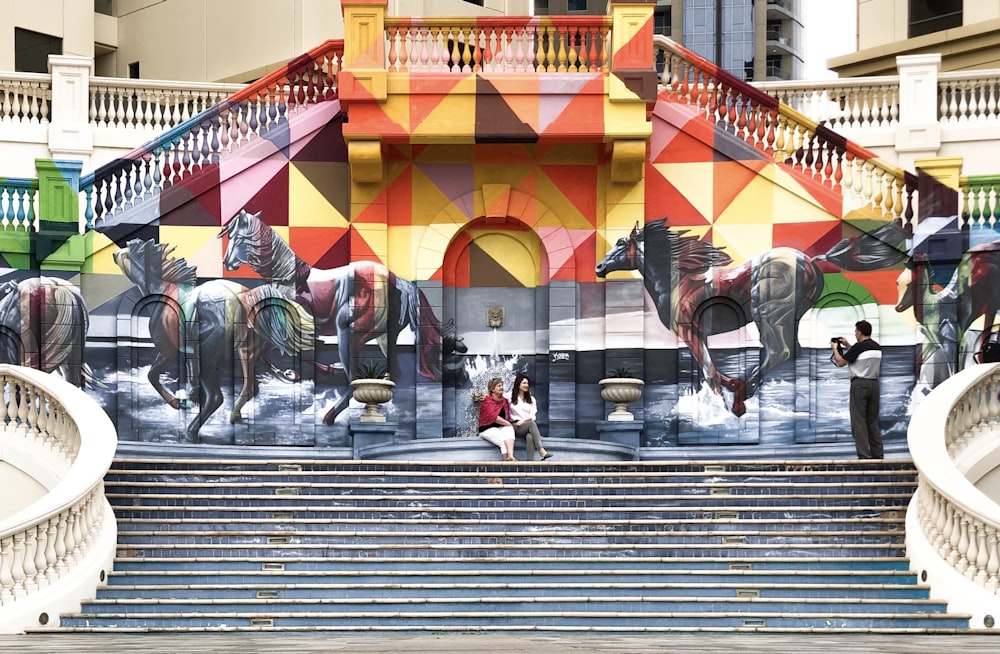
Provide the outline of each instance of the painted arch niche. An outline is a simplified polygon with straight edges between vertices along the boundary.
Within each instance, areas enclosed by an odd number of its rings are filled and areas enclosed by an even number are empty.
[[[468,351],[445,354],[443,425],[445,435],[470,436],[475,434],[475,406],[471,399],[473,390],[483,386],[489,377],[502,376],[508,391],[517,372],[527,372],[535,382],[536,392],[542,393],[547,371],[549,316],[548,288],[549,274],[548,256],[543,243],[535,232],[516,219],[508,217],[502,220],[481,218],[470,222],[454,236],[443,258],[443,323],[454,321],[455,331]]]

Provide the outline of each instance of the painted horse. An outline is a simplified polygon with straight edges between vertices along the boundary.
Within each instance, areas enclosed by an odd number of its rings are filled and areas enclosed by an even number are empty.
[[[655,303],[661,322],[689,346],[711,389],[719,395],[723,387],[733,392],[732,412],[738,416],[745,414],[745,400],[754,395],[767,371],[792,358],[796,352],[798,320],[819,300],[824,284],[822,263],[844,270],[878,270],[897,264],[906,258],[904,233],[896,224],[888,223],[872,232],[842,240],[825,254],[813,258],[789,246],[774,248],[736,267],[726,267],[733,261],[728,254],[712,244],[668,227],[665,219],[647,223],[641,230],[638,222],[627,238],[621,238],[596,267],[595,272],[600,277],[617,270],[637,270],[642,273],[646,290]],[[739,327],[752,321],[758,329],[763,347],[763,360],[747,369],[742,378],[725,375],[717,369],[707,342],[708,336]],[[704,309],[718,299],[738,305],[741,325],[717,325],[705,319]]]
[[[620,269],[642,271],[645,288],[655,303],[660,320],[688,345],[711,389],[719,395],[723,387],[734,393],[731,411],[739,417],[746,412],[745,401],[754,395],[767,371],[795,355],[797,321],[820,298],[824,282],[822,269],[802,252],[788,247],[775,248],[739,266],[725,267],[733,261],[728,254],[712,244],[670,229],[664,220],[647,223],[641,230],[637,222],[629,237],[620,239],[594,270],[600,278]],[[742,308],[738,313],[744,325],[752,320],[758,328],[763,347],[763,359],[748,368],[741,379],[718,371],[707,343],[708,336],[740,325],[717,326],[701,318],[708,302],[726,300]]]
[[[84,346],[89,325],[89,315],[83,299],[75,285],[59,278],[33,277],[19,282],[11,281],[0,284],[0,324],[6,332],[0,340],[0,358],[2,362],[32,367],[46,372],[59,374],[78,387],[94,384],[93,373],[83,360]]]
[[[313,327],[311,317],[293,303],[289,303],[280,291],[267,285],[252,289],[227,280],[213,280],[197,285],[196,270],[183,259],[169,258],[174,249],[148,240],[135,239],[113,254],[114,261],[145,297],[158,297],[149,319],[149,331],[157,353],[148,374],[149,383],[173,409],[181,409],[182,401],[164,387],[160,377],[177,358],[182,348],[190,355],[190,343],[198,342],[199,355],[189,360],[189,378],[198,384],[191,397],[199,402],[199,411],[187,427],[188,438],[195,442],[202,426],[223,403],[220,375],[232,352],[237,352],[243,377],[243,389],[235,401],[230,417],[231,424],[239,421],[241,408],[258,392],[255,366],[258,359],[264,360],[274,374],[287,381],[292,381],[288,373],[279,372],[266,358],[266,351],[275,347],[287,354],[296,354],[313,346]]]
[[[962,257],[946,285],[937,284],[933,276],[933,266],[924,255],[914,255],[897,279],[898,300],[895,308],[898,313],[912,308],[923,337],[923,341],[917,361],[917,376],[919,381],[932,388],[962,368],[968,357],[965,342],[966,333],[981,316],[984,320],[983,338],[987,338],[993,327],[1000,305],[1000,242],[992,242],[971,247]]]
[[[284,240],[257,214],[241,210],[218,234],[219,239],[227,235],[229,240],[224,259],[224,266],[232,272],[246,263],[261,277],[288,290],[290,296],[303,305],[312,315],[319,334],[337,337],[338,354],[349,384],[352,379],[352,362],[358,361],[363,344],[374,338],[388,361],[391,376],[398,379],[399,367],[396,346],[399,334],[408,326],[415,333],[419,374],[434,381],[440,378],[442,345],[441,326],[423,293],[411,282],[398,277],[381,264],[369,261],[360,261],[332,269],[315,269],[296,255]],[[345,393],[323,419],[329,425],[349,404],[350,393]]]

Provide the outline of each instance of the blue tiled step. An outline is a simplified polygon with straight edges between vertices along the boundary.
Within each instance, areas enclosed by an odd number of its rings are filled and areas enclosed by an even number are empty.
[[[230,586],[201,584],[117,585],[98,590],[96,599],[100,601],[165,599],[176,600],[251,600],[255,599],[292,600],[362,598],[376,598],[419,599],[444,593],[453,598],[535,597],[541,594],[548,598],[568,597],[629,596],[640,594],[646,597],[697,598],[704,601],[710,598],[738,598],[752,595],[765,599],[830,599],[862,594],[869,600],[901,601],[929,599],[929,589],[910,585],[866,587],[862,584],[769,585],[765,584],[669,584],[612,582],[584,584],[579,582],[551,580],[547,583],[512,581],[461,583],[449,581],[446,573],[437,582],[408,583],[398,582],[345,584],[327,583],[302,584],[262,583],[243,583]]]
[[[402,587],[408,585],[430,586],[497,585],[533,584],[540,586],[566,585],[572,587],[587,585],[635,585],[668,586],[676,588],[710,588],[727,589],[747,587],[764,588],[827,588],[838,591],[848,588],[902,588],[923,591],[923,587],[917,585],[914,575],[901,572],[892,573],[833,571],[827,573],[813,572],[777,571],[746,572],[726,571],[671,572],[645,570],[627,571],[605,570],[541,571],[535,570],[513,571],[485,568],[459,572],[446,568],[436,568],[424,574],[371,570],[343,571],[332,570],[324,573],[258,572],[251,574],[229,574],[186,571],[171,573],[154,569],[140,573],[113,572],[108,578],[108,586],[98,593],[114,591],[118,588],[155,588],[163,585],[171,588],[278,587],[332,587],[340,585],[348,587],[385,584]]]
[[[599,569],[614,573],[625,571],[648,570],[654,564],[657,570],[673,572],[728,571],[746,572],[753,571],[815,571],[854,572],[858,571],[897,572],[913,576],[905,557],[843,557],[833,556],[820,559],[775,556],[749,557],[734,561],[715,557],[630,557],[582,556],[569,559],[544,556],[514,558],[493,554],[480,557],[434,557],[435,570],[444,565],[450,571],[478,571],[488,566],[501,565],[508,571],[571,571]],[[237,572],[253,575],[267,570],[267,566],[275,565],[288,572],[313,572],[324,573],[349,570],[369,570],[376,566],[378,570],[410,572],[429,568],[427,557],[343,557],[333,560],[326,557],[304,557],[288,560],[277,558],[236,558],[225,556],[209,556],[197,558],[173,557],[133,558],[119,555],[114,564],[115,571],[134,571]]]
[[[855,521],[815,519],[780,519],[776,517],[769,520],[704,519],[670,523],[664,520],[604,521],[593,520],[589,521],[574,520],[561,523],[554,520],[456,520],[438,521],[435,533],[485,533],[559,531],[603,533],[630,533],[636,535],[673,532],[722,533],[788,532],[828,534],[891,532],[903,531],[902,519],[860,519]],[[124,519],[118,518],[119,533],[130,536],[144,533],[193,535],[214,532],[234,533],[243,532],[273,535],[327,533],[419,533],[427,530],[427,521],[422,519],[374,520],[248,520],[236,518],[220,518],[200,520],[156,520]]]
[[[747,614],[776,615],[794,614],[805,615],[817,613],[850,615],[879,613],[900,615],[944,612],[947,603],[931,600],[894,600],[858,598],[815,598],[801,597],[796,599],[715,597],[705,599],[664,597],[642,593],[607,597],[603,595],[531,596],[496,596],[456,598],[446,591],[429,599],[425,597],[404,598],[396,597],[351,596],[346,598],[272,599],[253,599],[230,601],[211,598],[200,601],[196,599],[122,599],[111,601],[84,601],[85,610],[94,616],[124,613],[128,615],[201,614],[239,615],[245,613],[288,614],[301,613],[342,615],[348,619],[354,615],[374,614],[421,614],[447,622],[451,617],[472,612],[634,612],[638,614],[679,614],[715,611]]]
[[[663,545],[704,543],[708,544],[785,545],[856,544],[901,544],[905,535],[899,531],[843,532],[804,532],[800,531],[766,532],[743,532],[721,529],[710,531],[619,531],[551,529],[523,531],[451,532],[446,530],[428,531],[391,531],[361,530],[350,532],[334,531],[330,532],[310,531],[300,532],[276,530],[261,532],[246,531],[192,532],[121,532],[118,540],[119,546],[170,546],[222,544],[238,547],[245,545],[268,545],[279,539],[290,545],[414,545],[425,544],[462,546],[477,545],[513,545],[535,543],[569,543],[623,545],[657,543]]]
[[[368,556],[447,557],[485,557],[494,552],[493,543],[439,544],[428,542],[331,544],[327,543],[248,543],[235,545],[231,548],[220,543],[206,542],[185,544],[166,543],[162,544],[146,543],[130,546],[126,542],[119,547],[119,552],[133,552],[135,557],[158,556],[197,557],[218,554],[220,549],[230,550],[230,556],[244,556],[249,558],[348,557]],[[521,541],[503,545],[505,556],[516,557],[542,554],[555,557],[591,556],[595,554],[606,556],[648,556],[671,557],[707,556],[730,558],[762,556],[774,551],[775,543],[715,543],[699,541],[691,543],[627,542],[615,547],[605,539],[594,543],[560,542],[556,539],[541,539],[537,542]],[[875,557],[902,556],[904,549],[901,537],[897,544],[847,542],[843,543],[801,542],[789,544],[776,553],[785,556],[842,556]]]
[[[875,613],[846,616],[842,614],[787,614],[706,612],[687,615],[636,613],[621,605],[606,611],[570,614],[564,611],[513,613],[501,611],[467,612],[458,615],[429,613],[399,614],[393,613],[346,616],[303,615],[298,617],[272,614],[158,616],[147,614],[116,614],[99,617],[90,614],[84,617],[64,616],[60,623],[64,628],[84,627],[90,630],[105,628],[119,630],[218,630],[222,631],[274,629],[299,629],[307,631],[348,631],[369,630],[403,632],[438,631],[446,630],[533,631],[557,630],[561,633],[591,633],[596,630],[626,633],[660,629],[693,630],[712,629],[762,631],[783,629],[801,631],[894,629],[917,630],[940,629],[967,629],[968,617],[930,613],[903,614]]]

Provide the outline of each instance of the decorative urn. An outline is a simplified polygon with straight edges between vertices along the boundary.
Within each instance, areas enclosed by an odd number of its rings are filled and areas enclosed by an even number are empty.
[[[634,415],[627,410],[627,405],[640,399],[645,381],[630,376],[629,372],[624,369],[613,371],[613,375],[598,382],[601,386],[601,395],[604,400],[615,404],[615,409],[608,416],[608,421],[634,421]]]

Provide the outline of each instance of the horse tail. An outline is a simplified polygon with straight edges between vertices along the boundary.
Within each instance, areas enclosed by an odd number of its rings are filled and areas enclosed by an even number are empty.
[[[411,284],[418,297],[416,332],[418,336],[417,343],[418,347],[419,371],[421,375],[435,381],[440,379],[442,347],[441,324],[435,315],[424,294],[415,284]]]
[[[906,235],[902,228],[894,223],[890,222],[871,232],[866,232],[856,237],[843,239],[825,253],[815,257],[815,261],[827,261],[846,271],[871,271],[889,268],[907,259]]]
[[[312,317],[299,303],[288,300],[285,294],[273,285],[267,284],[245,292],[243,298],[247,307],[248,328],[262,339],[274,345],[284,354],[291,355],[313,348],[315,339],[315,325]]]

